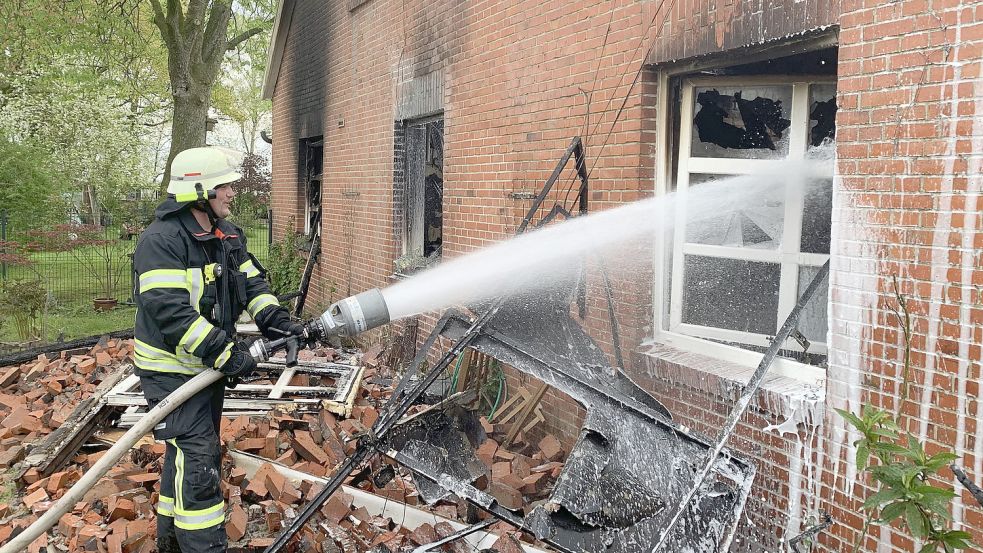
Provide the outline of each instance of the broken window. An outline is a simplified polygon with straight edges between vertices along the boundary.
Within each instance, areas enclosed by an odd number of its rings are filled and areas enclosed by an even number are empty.
[[[301,139],[299,157],[300,164],[299,172],[300,181],[299,198],[303,203],[303,232],[310,240],[317,229],[317,223],[321,207],[321,202],[323,155],[323,137]]]
[[[692,119],[695,127],[691,153],[693,157],[784,159],[788,153],[792,86],[754,86],[749,87],[698,87],[695,91],[697,113]]]
[[[440,256],[442,241],[443,169],[443,119],[438,117],[408,122],[404,128],[403,158],[402,163],[405,173],[403,248],[402,266],[397,269],[409,270],[431,262]]]
[[[683,80],[676,186],[682,196],[689,188],[729,178],[727,186],[749,186],[754,178],[731,179],[768,170],[787,171],[781,163],[818,159],[820,168],[798,178],[799,184],[784,186],[784,191],[743,204],[741,208],[724,214],[688,212],[682,202],[673,239],[668,331],[758,351],[762,350],[795,305],[796,300],[829,256],[833,166],[831,142],[835,135],[836,83],[781,76],[738,76]],[[787,342],[790,355],[806,362],[823,363],[826,347],[826,293],[821,289],[816,300],[807,305],[798,328],[809,345]]]

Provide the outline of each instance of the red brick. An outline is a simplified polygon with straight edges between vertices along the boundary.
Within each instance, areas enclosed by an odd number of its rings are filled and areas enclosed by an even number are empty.
[[[551,435],[547,435],[538,444],[540,450],[544,454],[545,458],[554,461],[558,461],[563,458],[564,454],[562,446],[556,438]]]
[[[226,524],[226,529],[229,541],[239,541],[245,536],[248,519],[246,513],[241,506],[236,505],[232,507],[231,511]]]
[[[38,489],[33,492],[23,497],[22,501],[29,509],[35,504],[49,499],[49,496],[45,490],[41,489]]]

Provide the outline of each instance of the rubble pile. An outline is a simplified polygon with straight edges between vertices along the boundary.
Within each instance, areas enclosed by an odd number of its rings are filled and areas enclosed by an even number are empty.
[[[227,501],[226,527],[232,551],[263,551],[322,487],[313,479],[326,476],[357,447],[358,439],[375,423],[392,392],[390,372],[380,360],[381,350],[374,348],[362,356],[362,385],[349,418],[339,418],[325,409],[315,413],[278,409],[265,416],[224,417],[220,435],[224,448],[222,489]],[[0,505],[0,545],[7,541],[59,499],[103,453],[86,447],[63,469],[47,476],[20,464],[32,445],[62,424],[77,404],[94,391],[107,374],[122,370],[132,354],[132,342],[109,341],[86,351],[63,352],[52,360],[42,356],[30,363],[0,370],[0,462],[4,468],[16,467],[15,496]],[[424,505],[409,473],[378,454],[366,469],[349,477],[348,484],[397,504],[405,504],[433,512],[433,522],[407,529],[397,517],[375,516],[340,489],[299,532],[285,551],[317,552],[406,551],[451,535],[456,529],[444,519],[478,521],[477,512],[462,501],[443,500],[432,506]],[[150,553],[155,550],[155,509],[165,446],[147,436],[98,483],[53,529],[30,545],[29,553],[62,552]],[[561,471],[565,451],[552,435],[528,444],[521,437],[509,448],[499,447],[507,429],[480,419],[486,437],[475,453],[487,468],[487,475],[474,483],[509,509],[522,510],[547,496]],[[497,523],[486,529],[500,536],[493,549],[503,553],[520,551],[520,533],[506,523]],[[235,462],[229,451],[249,453],[265,460],[251,477]],[[330,377],[295,374],[291,386],[331,386]],[[333,360],[334,351],[303,352],[302,359]],[[461,540],[442,546],[445,551],[474,551]],[[284,466],[312,477],[299,482],[284,475]],[[427,407],[412,406],[410,415]]]
[[[52,358],[42,354],[35,360],[24,364],[0,368],[0,450],[0,469],[7,469],[23,459],[29,446],[61,426],[79,403],[94,392],[102,381],[130,359],[132,352],[132,341],[109,340],[89,348],[63,351]]]

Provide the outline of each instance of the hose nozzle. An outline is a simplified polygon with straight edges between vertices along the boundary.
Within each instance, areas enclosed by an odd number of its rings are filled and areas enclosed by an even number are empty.
[[[323,340],[331,336],[353,337],[361,333],[390,322],[390,315],[381,290],[376,288],[341,300],[333,304],[319,317],[310,321],[307,325],[308,335],[312,338]]]

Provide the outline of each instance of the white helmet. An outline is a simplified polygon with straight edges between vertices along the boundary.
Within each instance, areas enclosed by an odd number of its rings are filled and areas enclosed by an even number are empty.
[[[201,200],[214,196],[210,191],[217,187],[241,179],[241,174],[237,171],[241,163],[235,151],[224,148],[210,146],[186,149],[177,154],[171,163],[171,177],[167,189],[168,194],[173,195],[177,201],[182,202]],[[201,193],[197,190],[200,183]]]

